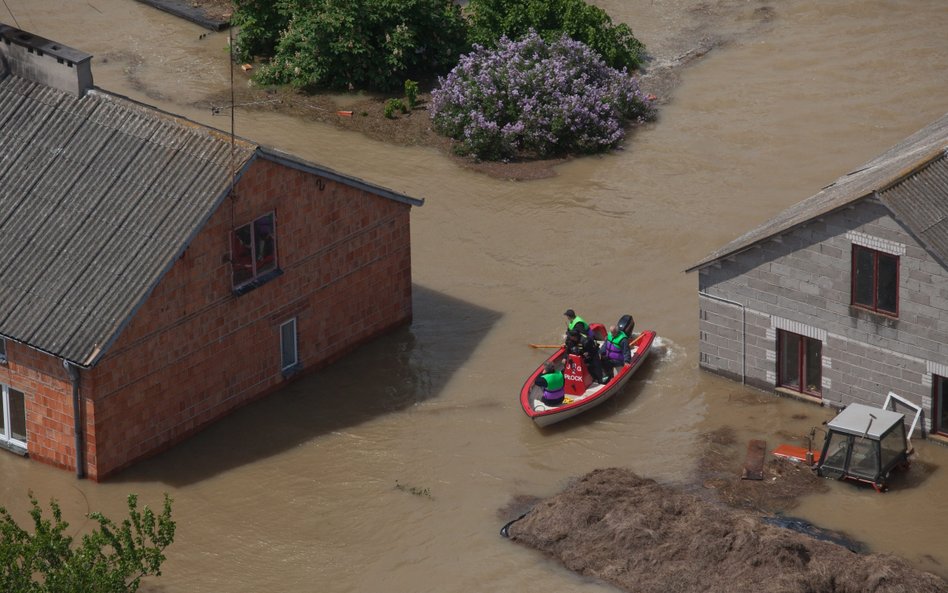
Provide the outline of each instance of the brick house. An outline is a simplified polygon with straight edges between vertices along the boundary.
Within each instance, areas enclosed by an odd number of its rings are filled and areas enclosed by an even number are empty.
[[[948,124],[948,114],[822,190],[707,256],[686,272],[698,271],[700,367],[756,387],[839,408],[854,402],[880,407],[890,390],[923,409],[924,429],[937,439],[948,435]]]
[[[93,87],[89,55],[0,24],[0,242],[6,255],[0,267],[0,447],[98,480],[185,438],[237,407],[279,388],[300,373],[328,364],[363,343],[412,319],[409,211],[421,201],[300,160]]]

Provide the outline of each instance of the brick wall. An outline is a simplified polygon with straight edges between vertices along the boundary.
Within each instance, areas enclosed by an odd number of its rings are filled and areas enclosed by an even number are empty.
[[[27,445],[30,458],[58,467],[74,469],[76,456],[72,388],[72,383],[67,372],[63,366],[61,360],[9,340],[6,344],[8,363],[0,366],[0,381],[24,394],[26,413]],[[86,416],[87,421],[91,412],[87,407]]]
[[[708,294],[699,298],[700,367],[741,381],[742,367],[746,384],[772,390],[776,383],[776,336],[781,328],[822,340],[822,399],[837,407],[853,402],[881,406],[890,389],[931,412],[931,369],[948,364],[948,273],[889,214],[879,201],[869,198],[848,209],[825,216],[701,270],[699,277],[699,292]],[[853,243],[900,255],[899,317],[894,319],[850,307],[850,269]]]
[[[140,458],[155,453],[183,439],[233,409],[282,386],[289,379],[281,373],[279,325],[296,317],[300,371],[312,370],[334,360],[382,332],[411,321],[411,291],[409,223],[410,206],[259,158],[239,181],[235,199],[227,198],[183,255],[161,281],[101,361],[83,375],[84,394],[89,400],[89,476],[98,480]],[[284,274],[240,296],[231,291],[230,231],[270,211],[275,211],[278,260]]]

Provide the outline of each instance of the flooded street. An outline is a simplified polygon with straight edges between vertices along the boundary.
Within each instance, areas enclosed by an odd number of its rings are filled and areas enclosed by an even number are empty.
[[[762,4],[731,0],[610,1],[596,2],[633,31],[660,60],[672,60],[690,49],[686,39],[705,40],[715,48],[680,72],[681,80],[655,122],[633,133],[621,152],[565,163],[552,178],[522,183],[473,173],[431,149],[393,147],[317,123],[237,108],[236,134],[426,201],[412,212],[414,322],[270,397],[242,409],[186,442],[99,485],[9,454],[0,454],[0,503],[25,518],[28,489],[44,502],[55,496],[76,533],[89,526],[82,514],[95,510],[121,519],[129,491],[154,507],[170,492],[179,529],[160,578],[147,581],[143,591],[228,593],[330,591],[334,592],[611,591],[498,536],[503,508],[519,495],[547,496],[593,468],[621,466],[660,481],[693,488],[703,434],[726,425],[735,428],[741,457],[748,438],[802,445],[802,435],[834,414],[829,410],[772,396],[697,370],[697,275],[682,273],[708,253],[845,174],[948,111],[948,13],[943,0],[842,0],[832,3],[798,0]],[[92,54],[96,86],[226,130],[231,118],[214,114],[202,102],[228,85],[227,33],[212,33],[131,0],[5,0],[19,27]],[[527,346],[560,340],[567,306],[592,322],[613,323],[622,313],[633,313],[637,329],[655,328],[663,345],[617,397],[572,421],[540,430],[520,410],[517,396],[523,380],[549,352]],[[804,499],[794,513],[948,578],[948,448],[916,440],[919,464],[886,495],[829,481],[832,492]]]

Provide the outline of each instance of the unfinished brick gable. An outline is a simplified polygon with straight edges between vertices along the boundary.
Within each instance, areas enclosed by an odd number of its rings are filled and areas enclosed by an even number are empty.
[[[87,404],[87,475],[99,480],[139,459],[169,447],[238,407],[276,389],[300,373],[323,366],[377,335],[411,320],[410,205],[264,158],[257,158],[241,178],[234,195],[225,198],[182,255],[159,282],[96,366],[82,372],[82,394]],[[71,386],[68,375],[57,360],[37,352],[40,360],[34,383],[9,380],[31,398],[29,455],[62,467],[74,467]],[[230,246],[232,230],[270,211],[275,213],[277,258],[282,274],[238,296],[232,286]],[[289,377],[281,369],[280,324],[296,318],[299,365]]]

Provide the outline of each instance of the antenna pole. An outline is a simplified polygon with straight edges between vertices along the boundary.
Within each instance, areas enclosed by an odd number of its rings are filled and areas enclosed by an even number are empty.
[[[228,31],[229,66],[230,74],[230,93],[231,97],[230,120],[231,152],[232,184],[231,193],[234,198],[236,197],[236,177],[237,173],[236,166],[235,124],[235,111],[236,107],[235,102],[234,77],[234,55],[233,28],[229,26]]]

